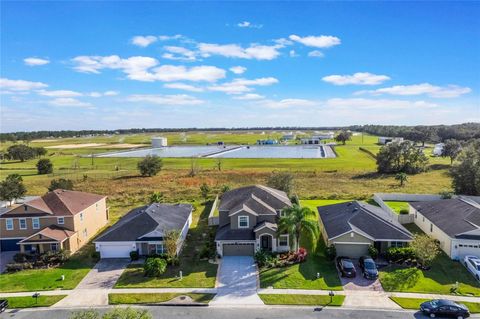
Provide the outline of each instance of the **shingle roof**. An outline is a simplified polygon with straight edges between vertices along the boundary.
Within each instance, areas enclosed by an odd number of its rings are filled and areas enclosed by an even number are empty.
[[[292,205],[290,200],[285,192],[261,185],[255,185],[235,189],[227,192],[222,195],[219,210],[224,211],[231,211],[237,208],[241,207],[241,205],[245,204],[250,208],[254,210],[259,214],[271,214],[272,210],[278,210],[282,209],[286,206],[290,206]]]
[[[454,198],[452,199],[445,199],[432,201],[418,202],[410,202],[409,204],[424,216],[437,227],[451,237],[457,237],[464,233],[473,231],[479,229],[480,223],[480,205],[465,198]]]
[[[230,224],[221,227],[217,229],[215,240],[217,241],[220,240],[255,240],[255,236],[252,230],[250,229],[230,229]]]
[[[75,234],[75,232],[70,230],[66,228],[55,225],[51,225],[47,227],[46,227],[30,236],[20,241],[21,243],[25,243],[39,241],[49,241],[47,240],[30,240],[30,238],[32,238],[38,235],[41,235],[58,242],[61,242]]]
[[[192,205],[188,204],[164,204],[154,203],[149,206],[145,206],[134,209],[128,213],[102,235],[97,238],[94,242],[123,241],[131,241],[147,239],[145,236],[153,232],[156,233],[151,236],[158,239],[165,230],[182,229],[186,223],[193,209]]]
[[[273,223],[265,221],[259,224],[254,228],[254,232],[256,232],[264,227],[268,228],[274,231],[277,231],[278,227],[276,223]]]
[[[346,233],[350,231],[354,231],[362,233],[376,240],[411,240],[412,236],[409,231],[394,219],[386,212],[382,209],[378,207],[356,201],[349,202],[319,207],[318,208],[319,216],[325,228],[328,238],[333,238]]]

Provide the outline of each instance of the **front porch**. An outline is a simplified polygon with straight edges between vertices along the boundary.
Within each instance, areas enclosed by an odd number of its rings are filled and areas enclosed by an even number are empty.
[[[49,226],[18,242],[21,253],[34,254],[41,254],[50,251],[55,251],[66,250],[72,252],[76,251],[79,245],[77,233],[57,226]]]

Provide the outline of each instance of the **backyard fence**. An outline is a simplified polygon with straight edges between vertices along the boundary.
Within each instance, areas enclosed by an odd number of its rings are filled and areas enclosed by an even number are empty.
[[[212,205],[208,218],[208,225],[211,226],[219,225],[219,216],[214,216],[217,209],[219,198],[219,196],[217,195]]]

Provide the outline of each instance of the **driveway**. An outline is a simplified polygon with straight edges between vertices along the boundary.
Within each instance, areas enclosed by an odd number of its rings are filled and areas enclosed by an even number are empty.
[[[355,278],[350,278],[342,277],[340,272],[337,267],[338,274],[341,280],[342,285],[344,290],[352,290],[373,291],[384,292],[383,288],[378,278],[376,280],[364,279],[361,269],[358,265],[358,259],[351,259],[355,267],[357,274]]]
[[[18,253],[20,252],[18,251],[7,251],[3,252],[0,252],[0,273],[2,273],[5,271],[6,267],[7,264],[13,261],[13,256]]]
[[[130,262],[130,259],[101,259],[68,296],[53,306],[56,307],[75,307],[88,305],[93,306],[108,305],[108,291],[113,288],[116,282],[127,266]]]
[[[258,278],[258,272],[253,257],[247,256],[227,256],[222,258],[218,273],[217,274],[217,281],[216,285],[217,289],[217,294],[210,304],[212,306],[220,306],[263,305],[263,303],[257,294]]]

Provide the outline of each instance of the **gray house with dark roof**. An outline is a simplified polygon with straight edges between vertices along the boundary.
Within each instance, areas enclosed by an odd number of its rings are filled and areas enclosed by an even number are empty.
[[[327,246],[333,245],[336,249],[337,255],[355,258],[368,254],[368,250],[369,246],[374,246],[379,252],[383,252],[390,247],[401,247],[412,240],[412,234],[388,213],[379,207],[356,201],[318,207],[320,229],[324,240]]]
[[[94,241],[96,249],[100,253],[102,258],[124,258],[129,257],[131,251],[137,251],[140,255],[161,254],[165,252],[164,241],[163,243],[165,232],[172,230],[178,230],[181,232],[180,239],[177,246],[177,253],[180,251],[187,234],[192,221],[192,215],[193,207],[189,204],[163,204],[155,203],[148,206],[145,206],[134,209],[124,216],[116,223]]]
[[[451,258],[455,260],[463,259],[464,256],[469,255],[480,256],[480,206],[479,201],[471,198],[461,196],[456,198],[421,202],[409,202],[411,209],[410,213],[414,215],[414,223],[427,234],[440,242],[441,249]]]
[[[292,203],[285,192],[261,185],[255,185],[240,188],[229,191],[222,195],[218,209],[219,211],[219,226],[217,230],[215,241],[218,255],[222,256],[235,255],[253,255],[255,251],[262,249],[269,251],[289,251],[289,241],[287,233],[277,236],[277,223],[282,210],[287,207],[291,207]]]

